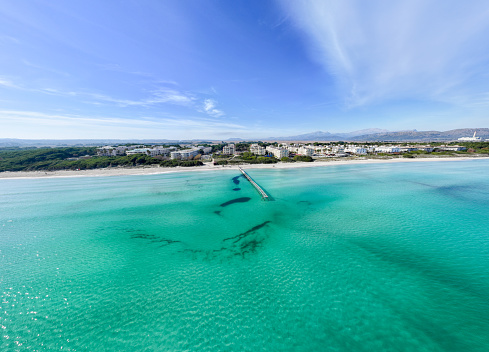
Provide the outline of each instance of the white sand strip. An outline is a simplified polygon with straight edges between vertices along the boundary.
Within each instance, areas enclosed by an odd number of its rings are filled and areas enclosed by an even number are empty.
[[[187,167],[170,167],[150,166],[126,168],[122,167],[116,167],[99,169],[83,170],[34,171],[0,172],[0,179],[40,178],[65,177],[85,177],[139,175],[149,175],[180,172],[209,171],[224,170],[238,170],[238,165],[234,165],[216,166],[208,163],[203,166]],[[279,169],[329,166],[383,163],[433,162],[444,161],[457,161],[481,159],[489,159],[489,157],[441,157],[419,158],[404,158],[383,159],[362,159],[362,158],[351,160],[335,160],[308,162],[302,162],[267,164],[241,164],[242,169],[270,169],[274,168]]]

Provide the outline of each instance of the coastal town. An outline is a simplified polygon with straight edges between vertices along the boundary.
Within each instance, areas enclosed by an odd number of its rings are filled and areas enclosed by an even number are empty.
[[[250,167],[296,167],[310,165],[318,166],[335,163],[400,161],[421,160],[476,158],[489,157],[489,143],[474,135],[470,137],[461,137],[455,140],[440,142],[372,142],[318,141],[314,142],[302,141],[232,141],[169,142],[165,143],[149,142],[145,144],[128,143],[111,145],[92,145],[20,147],[0,148],[0,177],[16,177],[5,173],[26,172],[26,176],[33,172],[38,176],[38,172],[77,172],[94,170],[112,172],[122,172],[121,170],[151,169],[158,168],[175,170],[177,168],[214,169],[243,166]]]
[[[163,160],[192,160],[211,161],[225,157],[239,157],[247,153],[258,157],[273,158],[282,161],[287,161],[292,157],[298,156],[311,157],[311,161],[315,159],[356,156],[367,156],[404,155],[408,153],[427,154],[435,152],[472,152],[466,146],[457,144],[456,142],[483,142],[482,138],[477,136],[475,131],[472,137],[462,137],[455,141],[446,144],[438,143],[429,144],[415,143],[364,143],[324,142],[305,143],[299,142],[263,142],[217,143],[203,144],[147,145],[130,145],[102,146],[97,149],[97,156],[104,156],[111,157],[128,155],[145,155]]]
[[[356,144],[334,143],[320,143],[316,142],[312,144],[296,143],[275,143],[252,143],[226,144],[220,148],[221,144],[217,143],[205,146],[201,145],[183,144],[168,146],[145,146],[141,145],[127,146],[105,146],[97,148],[97,156],[103,156],[144,155],[174,160],[199,160],[208,161],[225,156],[232,157],[238,157],[244,153],[248,152],[256,156],[273,157],[279,160],[296,156],[307,156],[315,159],[337,157],[376,155],[398,155],[413,152],[422,152],[426,153],[439,152],[453,152],[466,151],[467,147],[459,145],[444,144],[440,145],[423,144],[419,145],[413,144],[404,145],[394,144]]]

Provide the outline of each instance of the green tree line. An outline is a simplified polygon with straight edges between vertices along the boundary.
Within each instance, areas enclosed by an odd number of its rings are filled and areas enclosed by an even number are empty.
[[[0,150],[0,172],[5,171],[28,171],[45,170],[49,171],[58,170],[77,170],[92,169],[121,166],[129,167],[158,164],[165,167],[188,166],[199,166],[204,164],[200,161],[194,160],[187,161],[171,160],[161,161],[152,157],[142,154],[123,156],[109,157],[107,156],[92,156],[97,152],[95,147],[71,147],[69,148],[47,148],[12,150]],[[87,155],[94,157],[84,159],[66,160],[70,158],[76,158]]]

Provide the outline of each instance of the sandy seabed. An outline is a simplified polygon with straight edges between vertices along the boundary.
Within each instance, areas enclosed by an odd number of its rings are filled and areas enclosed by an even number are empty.
[[[227,165],[221,166],[207,163],[203,166],[187,167],[160,167],[159,165],[127,168],[125,167],[115,167],[99,169],[83,170],[34,171],[30,171],[0,172],[0,179],[40,178],[65,177],[84,177],[136,175],[149,175],[179,172],[209,171],[228,170],[238,170],[238,165]],[[352,164],[396,163],[419,162],[458,161],[478,159],[489,159],[489,157],[432,157],[430,158],[415,158],[369,159],[341,160],[335,160],[308,162],[301,162],[285,163],[281,162],[274,164],[247,164],[239,165],[244,169],[274,169],[315,167]]]

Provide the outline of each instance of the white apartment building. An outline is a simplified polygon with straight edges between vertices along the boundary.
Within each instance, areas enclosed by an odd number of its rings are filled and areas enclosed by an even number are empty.
[[[252,144],[250,147],[250,152],[256,155],[266,155],[266,149],[263,147],[257,144]]]
[[[169,156],[171,149],[171,148],[156,147],[154,148],[138,148],[126,151],[126,155],[145,154],[154,157],[158,155]]]
[[[418,145],[417,150],[425,151],[429,153],[433,152],[434,148],[435,147],[429,146],[419,146]]]
[[[392,146],[380,146],[375,148],[375,152],[378,153],[400,153],[401,151],[400,147]]]
[[[210,147],[197,146],[190,149],[186,149],[175,151],[171,151],[170,153],[170,157],[171,159],[182,160],[190,160],[202,152],[205,154],[209,154],[212,150],[212,148]]]
[[[294,153],[298,153],[298,150],[301,148],[298,146],[287,146],[286,148],[289,152]]]
[[[100,156],[111,156],[124,155],[125,151],[129,149],[129,147],[125,146],[119,146],[115,147],[111,146],[105,146],[103,147],[97,148],[97,155]]]
[[[321,150],[321,146],[303,145],[287,145],[286,148],[289,152],[296,153],[301,155],[305,155],[312,156],[316,150]]]
[[[169,148],[159,147],[155,147],[151,149],[150,150],[150,155],[153,156],[161,155],[164,156],[169,156],[171,151],[171,149]]]
[[[467,149],[466,147],[460,146],[442,146],[444,145],[435,148],[438,150],[445,151],[463,151]]]
[[[340,145],[336,145],[331,147],[331,152],[334,154],[343,154],[345,153],[345,149],[344,146]]]
[[[313,156],[314,154],[314,149],[313,149],[309,147],[303,146],[299,148],[298,149],[297,153],[301,155],[308,156]]]
[[[193,158],[200,153],[200,148],[196,147],[198,148],[187,149],[176,151],[171,152],[170,155],[171,159],[182,160],[189,160]]]
[[[229,144],[223,147],[223,149],[222,154],[227,155],[234,155],[235,153],[235,145],[233,144]]]
[[[273,154],[275,158],[280,159],[284,157],[288,157],[289,155],[289,150],[283,148],[271,146],[267,146],[266,150]]]
[[[140,154],[151,155],[151,149],[147,148],[136,148],[138,149],[134,149],[126,151],[126,155],[131,155]]]
[[[407,152],[411,152],[419,150],[417,149],[419,148],[412,146],[406,146],[404,147],[399,147],[401,153]]]
[[[346,146],[348,147],[344,149],[344,152],[350,153],[352,154],[356,154],[363,155],[367,154],[367,149],[363,147],[356,146],[350,145],[351,146]]]

